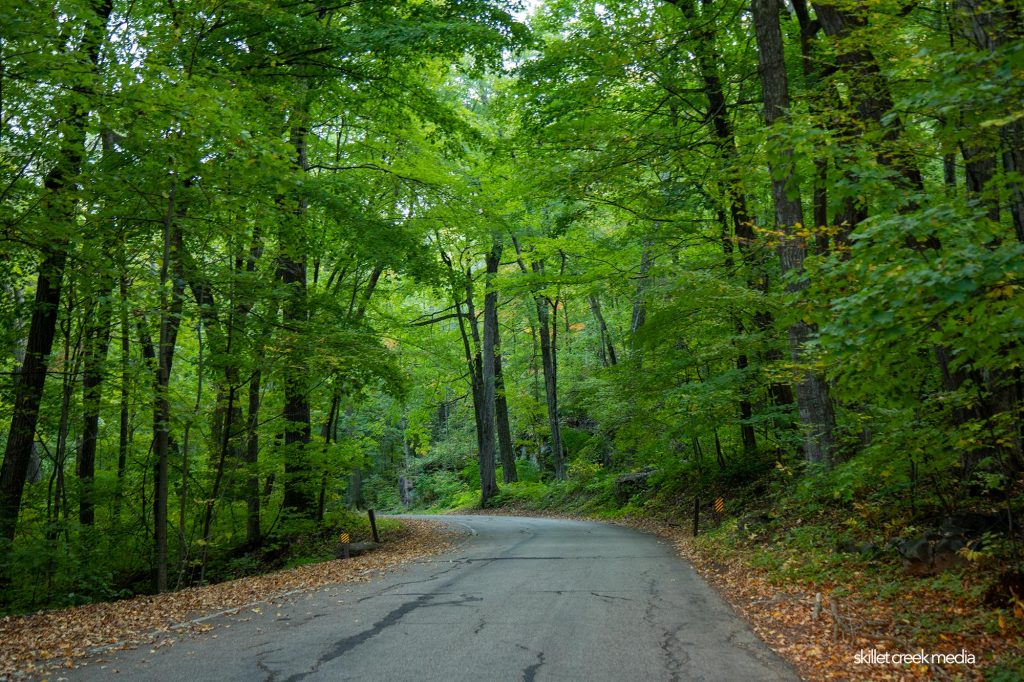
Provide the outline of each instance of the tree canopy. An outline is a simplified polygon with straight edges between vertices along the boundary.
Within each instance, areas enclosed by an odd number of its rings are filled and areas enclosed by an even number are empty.
[[[890,536],[926,514],[971,507],[1017,513],[1021,507],[1024,295],[1024,9],[1017,0],[934,2],[648,0],[644,2],[549,0],[530,9],[490,0],[199,3],[62,0],[28,4],[6,0],[0,4],[0,445],[0,578],[5,609],[22,609],[181,586],[236,575],[242,557],[267,556],[283,542],[345,524],[349,510],[501,505],[548,487],[597,507],[618,504],[616,477],[648,470],[663,501],[724,485],[788,491],[848,511],[867,500],[890,500],[884,519],[863,532]]]

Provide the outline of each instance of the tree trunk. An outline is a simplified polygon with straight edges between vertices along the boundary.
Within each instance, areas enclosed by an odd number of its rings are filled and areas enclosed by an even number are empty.
[[[330,445],[335,442],[336,424],[340,408],[341,394],[336,388],[332,394],[331,401],[327,418],[321,430],[323,441],[323,451],[325,458]],[[316,518],[318,522],[322,522],[324,517],[329,476],[329,465],[325,460],[322,464],[322,472],[320,489],[318,499]]]
[[[550,325],[549,304],[546,298],[538,295],[535,300],[537,311],[543,372],[545,381],[545,393],[549,423],[549,427],[551,432],[550,443],[555,476],[559,480],[564,480],[566,476],[562,446],[557,393],[557,382],[555,360],[556,350],[551,340]]]
[[[310,519],[315,512],[316,504],[313,489],[311,465],[306,449],[311,441],[312,428],[307,381],[308,367],[304,351],[300,346],[290,349],[290,366],[284,381],[284,395],[285,445],[286,449],[284,507]],[[278,263],[278,276],[288,291],[288,303],[283,310],[283,322],[299,343],[308,321],[307,286],[307,257],[303,240],[299,234],[292,234],[280,244],[281,252]],[[295,166],[303,174],[308,171],[307,146],[308,131],[303,124],[297,124],[291,130],[291,143],[296,153]],[[306,210],[306,200],[300,199],[294,212],[293,224],[297,232],[301,231],[300,222]]]
[[[127,464],[129,445],[130,407],[130,384],[131,380],[130,367],[130,327],[128,309],[127,276],[123,272],[119,278],[120,330],[120,344],[121,348],[120,367],[119,437],[117,469],[117,486],[114,503],[113,522],[115,526],[120,523],[120,513],[122,500],[124,492],[123,485]]]
[[[652,242],[648,238],[643,244],[634,300],[632,311],[630,331],[633,336],[642,328],[646,320],[646,292],[648,285],[649,271],[654,259],[651,254]]]
[[[475,309],[472,273],[467,271],[465,288],[467,312],[462,317],[460,303],[456,301],[457,314],[459,315],[460,329],[463,335],[464,347],[466,351],[471,385],[471,392],[474,410],[474,420],[477,438],[477,452],[479,457],[485,446],[485,428],[482,412],[484,398],[482,340],[480,334],[477,314]],[[465,326],[468,326],[472,342],[471,347],[466,335]]]
[[[479,455],[481,490],[481,507],[486,508],[491,497],[498,492],[496,480],[496,401],[495,358],[497,350],[498,325],[497,302],[498,295],[495,289],[493,280],[497,273],[500,259],[501,247],[500,243],[496,242],[486,257],[486,269],[481,374],[481,402],[479,412],[481,427],[481,447]]]
[[[248,411],[246,430],[245,464],[247,472],[246,491],[247,512],[246,531],[246,545],[253,548],[257,547],[261,544],[260,495],[258,460],[259,446],[258,435],[260,400],[261,371],[258,369],[253,372],[249,382]]]
[[[23,491],[29,467],[42,394],[47,372],[47,362],[55,336],[66,252],[61,247],[50,251],[40,266],[37,278],[35,298],[24,362],[14,378],[15,388],[15,400],[3,464],[0,468],[0,538],[13,541]]]
[[[698,22],[694,0],[667,0],[677,6],[688,20],[695,23],[690,32],[705,95],[708,101],[708,114],[714,131],[720,159],[719,182],[723,184],[732,226],[732,236],[724,214],[719,216],[723,233],[723,250],[726,256],[728,270],[732,270],[732,242],[734,237],[739,250],[741,261],[746,272],[746,285],[751,291],[767,294],[768,282],[764,270],[764,259],[757,247],[757,238],[749,214],[736,141],[718,68],[721,59],[716,49],[707,22]],[[740,399],[741,436],[745,452],[756,451],[756,434],[752,425],[748,423],[752,416],[752,406],[749,396],[745,395]],[[754,320],[761,332],[769,336],[775,324],[771,313],[763,310],[754,315]],[[745,370],[749,365],[749,359],[742,352],[736,359],[737,370]],[[787,388],[773,387],[772,393],[784,401]],[[745,334],[745,325],[739,320],[737,330],[741,336]],[[767,353],[765,360],[778,360],[776,354]]]
[[[557,394],[557,381],[556,348],[552,338],[550,316],[548,311],[549,303],[546,297],[540,294],[535,294],[534,299],[538,322],[542,363],[549,428],[551,432],[550,443],[555,475],[558,480],[565,480],[565,470],[561,436]],[[522,256],[522,250],[517,239],[513,236],[512,241],[517,253],[518,265],[523,273],[529,272]],[[539,276],[543,271],[543,263],[533,261],[531,268],[534,274]],[[536,357],[536,341],[533,357]]]
[[[502,367],[502,355],[500,351],[500,335],[496,327],[496,341],[498,348],[495,354],[495,407],[499,450],[503,471],[503,481],[507,484],[518,480],[515,459],[514,446],[511,433],[509,413],[505,390],[505,386]]]
[[[766,123],[770,130],[778,121],[784,121],[790,105],[779,16],[778,0],[754,0],[752,7],[755,26]],[[779,147],[770,154],[772,189],[777,224],[782,233],[778,251],[782,272],[802,272],[805,249],[794,231],[804,224],[803,211],[793,167],[793,150],[777,140]],[[827,384],[819,372],[801,367],[795,383],[800,421],[805,433],[804,452],[808,461],[830,465],[833,440],[834,416]],[[798,366],[804,361],[805,347],[814,331],[808,324],[798,320],[787,329],[792,363]],[[806,288],[806,283],[795,280],[786,288],[791,296]]]
[[[83,426],[82,433],[82,444],[78,459],[78,473],[81,487],[79,503],[79,522],[84,526],[93,525],[95,518],[93,489],[101,396],[101,386],[104,378],[111,326],[111,290],[104,286],[92,311],[87,311],[84,332],[84,351],[82,389]]]
[[[155,550],[154,581],[156,592],[165,592],[168,586],[168,483],[170,448],[170,416],[169,383],[183,302],[184,284],[177,254],[181,247],[180,234],[176,228],[177,208],[175,204],[178,189],[176,181],[170,188],[164,226],[164,242],[160,275],[160,314],[159,341],[156,353],[157,366],[154,384],[154,448],[156,455],[156,467],[154,473],[154,534]]]
[[[588,298],[593,315],[598,325],[600,338],[600,357],[604,366],[615,366],[617,363],[617,358],[611,336],[601,310],[599,298],[595,295],[591,293]]]
[[[34,438],[52,344],[55,335],[62,282],[67,260],[66,243],[57,240],[43,249],[43,257],[37,275],[36,292],[24,361],[14,380],[15,398],[3,462],[0,466],[0,538],[13,541],[22,497],[32,455]],[[76,202],[66,192],[73,188],[81,170],[89,113],[89,101],[78,92],[71,103],[59,102],[69,107],[68,115],[61,125],[64,138],[58,158],[42,182],[46,193],[41,209],[48,219],[58,224],[58,234],[64,229],[63,225],[72,221],[76,210]],[[79,47],[83,70],[88,74],[96,71],[107,22],[112,9],[112,0],[94,0],[91,5],[92,16],[78,17],[85,29]]]

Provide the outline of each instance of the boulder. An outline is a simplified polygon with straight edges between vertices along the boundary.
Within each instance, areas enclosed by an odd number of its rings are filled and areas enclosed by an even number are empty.
[[[766,526],[774,519],[769,515],[765,513],[753,513],[744,516],[738,521],[737,526],[738,530],[742,532],[751,533],[756,531]]]
[[[907,539],[897,538],[890,543],[904,559],[904,569],[912,575],[927,576],[965,565],[966,561],[961,552],[965,547],[975,550],[981,547],[984,535],[988,533],[1007,533],[1008,525],[1004,515],[984,512],[956,512],[943,518],[937,527],[926,530],[919,537]]]
[[[652,468],[648,468],[641,471],[621,475],[615,479],[615,494],[620,503],[624,503],[628,501],[630,497],[647,489],[648,487],[648,479],[657,471]]]

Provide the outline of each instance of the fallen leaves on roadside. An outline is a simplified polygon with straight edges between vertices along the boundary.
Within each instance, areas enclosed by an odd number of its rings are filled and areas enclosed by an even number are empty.
[[[680,554],[738,612],[769,647],[796,668],[802,678],[815,681],[852,680],[863,681],[984,680],[984,665],[997,657],[1018,654],[1021,632],[1004,621],[1001,636],[980,630],[968,632],[957,628],[953,619],[982,608],[976,604],[950,602],[949,594],[921,585],[888,597],[872,596],[855,584],[844,584],[842,598],[831,594],[839,586],[770,582],[766,571],[753,566],[743,551],[732,552],[727,559],[713,558],[696,546],[690,532],[683,527],[650,519],[625,518],[606,522],[648,532],[672,543]],[[976,665],[932,665],[859,662],[858,655],[867,656],[872,651],[895,654],[958,654],[964,651],[974,654]],[[587,520],[579,515],[512,509],[500,509],[462,513],[531,516]],[[934,625],[928,630],[917,626],[926,620],[934,624],[947,622],[946,633]]]
[[[197,619],[207,615],[247,608],[260,613],[260,602],[280,599],[298,591],[344,582],[367,582],[383,572],[419,558],[443,553],[452,547],[457,533],[430,521],[403,519],[401,535],[373,552],[353,558],[305,565],[297,568],[159,595],[142,596],[120,601],[95,604],[0,619],[0,680],[18,680],[35,678],[56,667],[74,667],[77,661],[103,650],[135,647],[144,644],[158,648],[170,644],[167,634],[185,632],[198,633],[212,630],[213,626]]]

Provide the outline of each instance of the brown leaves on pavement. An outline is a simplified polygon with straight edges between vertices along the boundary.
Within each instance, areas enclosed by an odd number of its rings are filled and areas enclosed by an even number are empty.
[[[901,681],[934,680],[984,680],[983,666],[999,656],[1016,653],[1021,631],[993,634],[977,624],[992,614],[985,613],[980,604],[954,601],[949,594],[912,583],[887,597],[871,596],[870,575],[843,585],[770,581],[766,571],[751,565],[749,554],[742,550],[730,551],[726,557],[714,558],[697,546],[688,529],[650,520],[629,519],[621,523],[659,536],[671,542],[685,559],[744,617],[757,635],[774,651],[793,665],[805,680]],[[976,656],[975,665],[949,664],[940,665],[867,662],[857,656],[869,657],[872,649],[881,654],[960,654],[963,650]],[[975,616],[972,626],[964,628],[966,614]],[[844,597],[833,596],[832,592],[841,586]],[[917,626],[928,621],[928,628]]]
[[[239,609],[297,591],[338,583],[368,581],[386,571],[416,559],[445,552],[453,546],[456,533],[430,521],[403,519],[401,536],[372,552],[351,559],[322,562],[258,576],[253,576],[208,586],[194,587],[171,593],[142,596],[115,602],[101,603],[0,619],[0,680],[36,679],[57,666],[73,667],[76,661],[107,649],[129,648],[143,644],[162,646],[171,633],[202,632],[212,629],[212,625],[196,620],[202,616]]]
[[[1020,618],[1011,622],[978,604],[914,581],[904,582],[887,597],[880,596],[869,574],[842,585],[770,581],[766,571],[752,565],[750,553],[739,549],[717,558],[697,546],[688,528],[650,519],[628,518],[606,521],[650,533],[672,543],[683,558],[746,620],[754,632],[775,652],[794,666],[803,679],[818,681],[862,681],[985,680],[984,666],[997,658],[1020,653],[1020,642],[1024,640],[1024,623]],[[882,654],[958,654],[965,650],[976,657],[975,665],[946,664],[937,665],[858,662],[858,654],[870,656],[871,649]],[[464,513],[549,517],[587,520],[579,515],[505,508],[485,511],[458,511]],[[834,597],[832,592],[841,586],[844,597]]]

